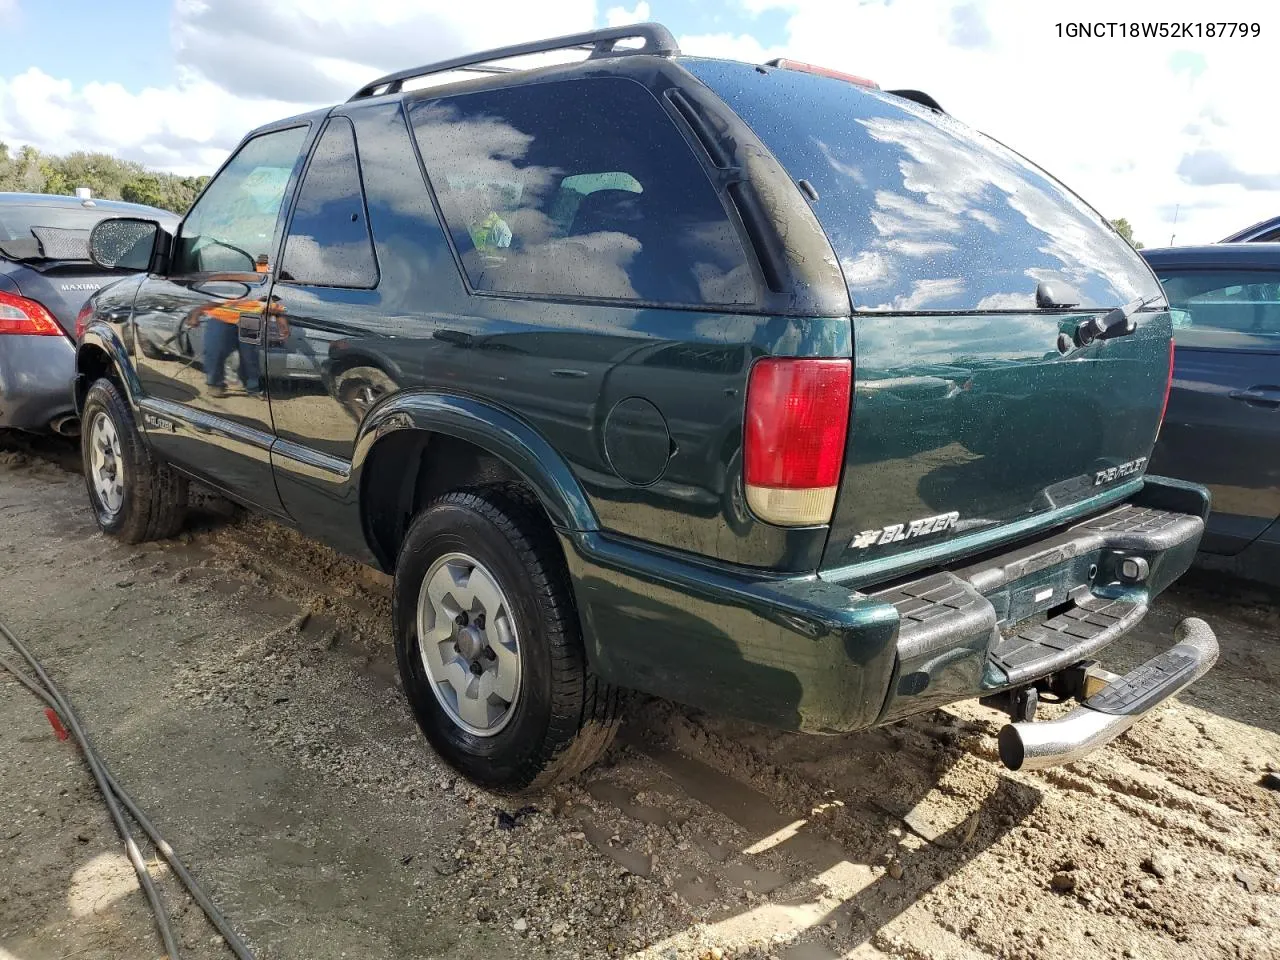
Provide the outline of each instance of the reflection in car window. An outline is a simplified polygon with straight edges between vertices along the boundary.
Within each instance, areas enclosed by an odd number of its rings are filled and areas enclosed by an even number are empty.
[[[306,169],[286,239],[280,274],[280,279],[300,283],[325,286],[371,288],[377,283],[377,266],[365,210],[353,128],[345,117],[334,117],[328,122]]]
[[[1181,344],[1243,348],[1265,345],[1273,349],[1280,345],[1280,272],[1223,270],[1195,270],[1181,271],[1159,270],[1173,318],[1175,338]]]
[[[210,184],[182,223],[174,263],[174,273],[178,275],[215,271],[252,272],[257,262],[270,254],[277,220],[289,179],[297,162],[306,133],[304,126],[259,135],[246,143]]]
[[[433,184],[472,285],[479,290],[573,297],[594,297],[688,305],[743,304],[755,301],[754,285],[741,244],[712,185],[680,134],[647,89],[623,77],[549,82],[423,101],[410,114]]]
[[[1072,192],[1017,154],[955,120],[904,99],[839,80],[795,71],[744,72],[738,64],[689,58],[681,62],[726,101],[754,129],[794,178],[808,180],[822,199],[813,208],[838,254],[856,310],[896,312],[1034,310],[1037,281],[1045,280],[1077,293],[1082,307],[1110,307],[1160,292],[1138,254]]]

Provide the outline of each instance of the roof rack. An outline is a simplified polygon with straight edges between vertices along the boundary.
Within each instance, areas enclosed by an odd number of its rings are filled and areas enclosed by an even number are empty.
[[[589,50],[588,60],[638,54],[671,57],[680,53],[674,37],[666,27],[657,23],[642,23],[621,27],[615,27],[520,44],[462,56],[386,75],[362,87],[350,100],[401,92],[405,81],[448,71],[462,71],[488,73],[514,72],[512,68],[493,65],[492,61],[557,50]],[[640,47],[618,49],[619,40],[642,38],[645,43]]]

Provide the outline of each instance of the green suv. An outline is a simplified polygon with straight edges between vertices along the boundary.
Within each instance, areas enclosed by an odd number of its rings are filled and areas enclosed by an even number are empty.
[[[1169,391],[1172,325],[1158,282],[1142,260],[1089,206],[1019,155],[951,119],[932,98],[786,60],[760,66],[681,56],[668,30],[652,23],[506,48],[384,76],[341,105],[258,128],[233,152],[174,233],[149,220],[104,220],[90,241],[98,263],[146,271],[98,292],[82,314],[75,389],[89,498],[102,530],[130,542],[175,534],[193,478],[394,575],[395,644],[405,690],[426,737],[462,773],[496,790],[530,790],[583,770],[610,744],[626,688],[793,730],[842,734],[977,696],[1010,711],[1001,753],[1012,768],[1065,762],[1109,740],[1212,665],[1217,641],[1200,620],[1183,623],[1169,651],[1122,679],[1099,668],[1092,655],[1130,629],[1193,558],[1209,505],[1203,488],[1144,475]],[[1063,718],[1033,722],[1039,693],[1082,701]],[[555,50],[579,51],[578,62],[523,70],[512,58]]]

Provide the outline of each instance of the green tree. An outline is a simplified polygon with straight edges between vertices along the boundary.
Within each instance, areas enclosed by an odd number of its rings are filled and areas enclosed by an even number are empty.
[[[95,197],[141,203],[184,214],[207,182],[209,177],[185,177],[165,172],[148,170],[142,164],[118,159],[107,154],[77,151],[65,156],[44,154],[32,146],[21,147],[15,156],[7,144],[0,142],[0,191],[73,195],[77,187],[88,187]]]
[[[1144,244],[1134,239],[1132,226],[1127,219],[1123,217],[1110,222],[1120,235],[1136,249],[1143,249]]]
[[[159,178],[153,174],[147,173],[141,173],[124,183],[121,188],[121,199],[133,203],[137,203],[166,209],[168,198]]]

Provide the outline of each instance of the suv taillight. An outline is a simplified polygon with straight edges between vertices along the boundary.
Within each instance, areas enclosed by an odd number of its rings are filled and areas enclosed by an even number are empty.
[[[747,392],[743,458],[746,499],[754,515],[767,522],[780,525],[797,526],[829,523],[834,506],[844,454],[850,407],[852,365],[849,359],[762,358],[751,368]]]
[[[1170,397],[1175,368],[1175,342],[1171,339],[1169,345],[1169,356],[1168,371],[1161,412],[1157,430],[1157,438],[1164,421]]]
[[[60,335],[62,331],[54,318],[43,305],[36,301],[12,294],[0,292],[0,335],[10,334],[27,335]]]

